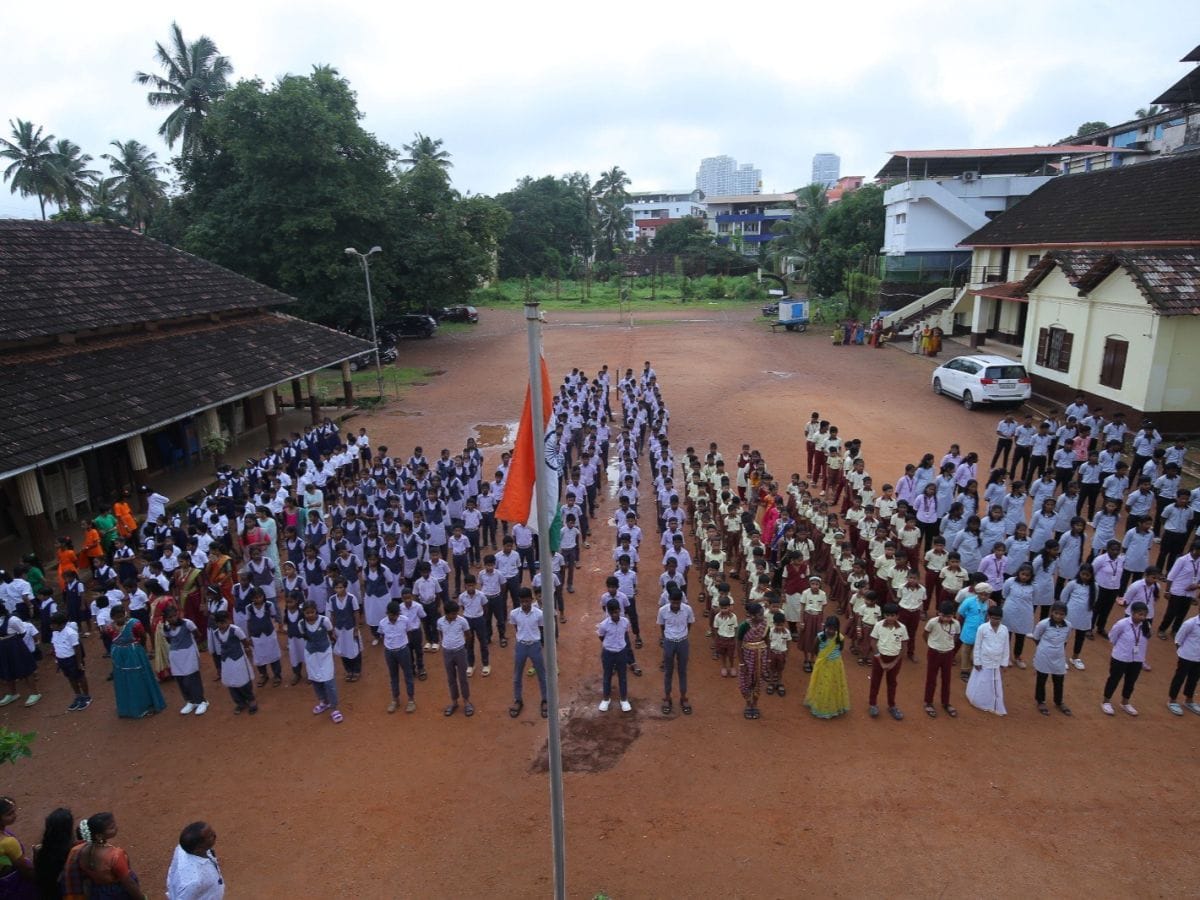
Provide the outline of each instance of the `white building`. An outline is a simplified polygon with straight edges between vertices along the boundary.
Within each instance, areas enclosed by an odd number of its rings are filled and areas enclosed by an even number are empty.
[[[878,179],[901,180],[885,191],[884,281],[928,284],[966,283],[971,252],[960,246],[961,241],[1049,181],[1071,155],[1095,152],[1096,146],[1070,146],[957,150],[897,151],[877,175]]]
[[[755,194],[760,193],[762,188],[762,172],[749,163],[739,165],[735,159],[726,155],[702,159],[696,177],[696,188],[708,196],[725,196]]]
[[[795,193],[765,194],[753,194],[709,197],[707,201],[709,229],[715,234],[718,243],[732,246],[748,257],[757,255],[761,245],[769,242],[776,237],[773,230],[778,222],[790,219],[795,209]]]
[[[630,193],[630,201],[624,206],[629,212],[629,230],[626,237],[632,242],[643,236],[652,241],[658,228],[688,216],[702,219],[706,218],[705,194],[698,190],[669,192],[659,191],[637,192]]]
[[[811,183],[818,183],[828,189],[834,187],[840,178],[840,157],[833,153],[818,153],[813,156],[812,163],[812,172]]]

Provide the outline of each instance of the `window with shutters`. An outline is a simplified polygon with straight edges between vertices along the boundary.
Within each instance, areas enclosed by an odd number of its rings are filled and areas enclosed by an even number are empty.
[[[1105,341],[1099,380],[1102,385],[1118,390],[1122,388],[1129,344],[1127,340],[1117,337],[1107,337]]]
[[[1037,364],[1057,371],[1068,372],[1070,367],[1070,362],[1073,339],[1073,335],[1063,328],[1040,328],[1036,360]]]

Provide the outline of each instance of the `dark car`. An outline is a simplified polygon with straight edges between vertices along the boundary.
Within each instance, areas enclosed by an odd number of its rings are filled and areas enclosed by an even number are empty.
[[[426,338],[431,338],[437,331],[437,321],[430,316],[422,314],[407,314],[401,316],[390,324],[394,329],[395,334],[401,336],[412,336]]]
[[[476,308],[470,305],[454,305],[442,309],[441,319],[447,321],[477,323],[479,319],[478,312]]]
[[[373,352],[369,351],[349,360],[350,371],[354,372],[374,366],[375,357]],[[394,346],[380,347],[380,361],[383,366],[393,363],[397,358],[397,351]],[[329,367],[338,369],[341,364]]]

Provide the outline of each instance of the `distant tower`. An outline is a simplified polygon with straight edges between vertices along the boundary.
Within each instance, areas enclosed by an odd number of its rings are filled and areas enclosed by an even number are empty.
[[[739,165],[735,159],[726,155],[702,159],[696,177],[696,187],[707,196],[721,196],[755,194],[761,193],[762,172],[755,168],[751,162]]]
[[[811,182],[821,184],[828,189],[835,186],[840,176],[840,157],[832,153],[818,153],[813,156],[812,165],[812,175]]]

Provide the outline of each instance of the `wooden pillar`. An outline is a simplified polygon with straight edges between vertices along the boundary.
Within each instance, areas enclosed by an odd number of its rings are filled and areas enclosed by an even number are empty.
[[[45,510],[37,477],[35,471],[26,471],[17,476],[17,486],[33,549],[40,559],[49,560],[55,558],[55,542]]]
[[[317,382],[316,374],[309,374],[307,377],[307,386],[311,423],[314,427],[320,423],[320,413]]]
[[[348,408],[354,406],[354,397],[352,377],[349,361],[344,361],[341,365],[345,403]]]
[[[300,409],[303,402],[300,378],[295,378],[291,380],[291,384],[293,403],[295,409]]]
[[[263,398],[268,440],[268,445],[273,448],[279,444],[279,411],[275,389],[271,387],[262,393]]]
[[[126,439],[126,447],[133,475],[132,495],[136,497],[137,511],[143,514],[146,510],[145,496],[139,489],[145,482],[148,469],[148,462],[142,437],[141,435],[134,435]]]

